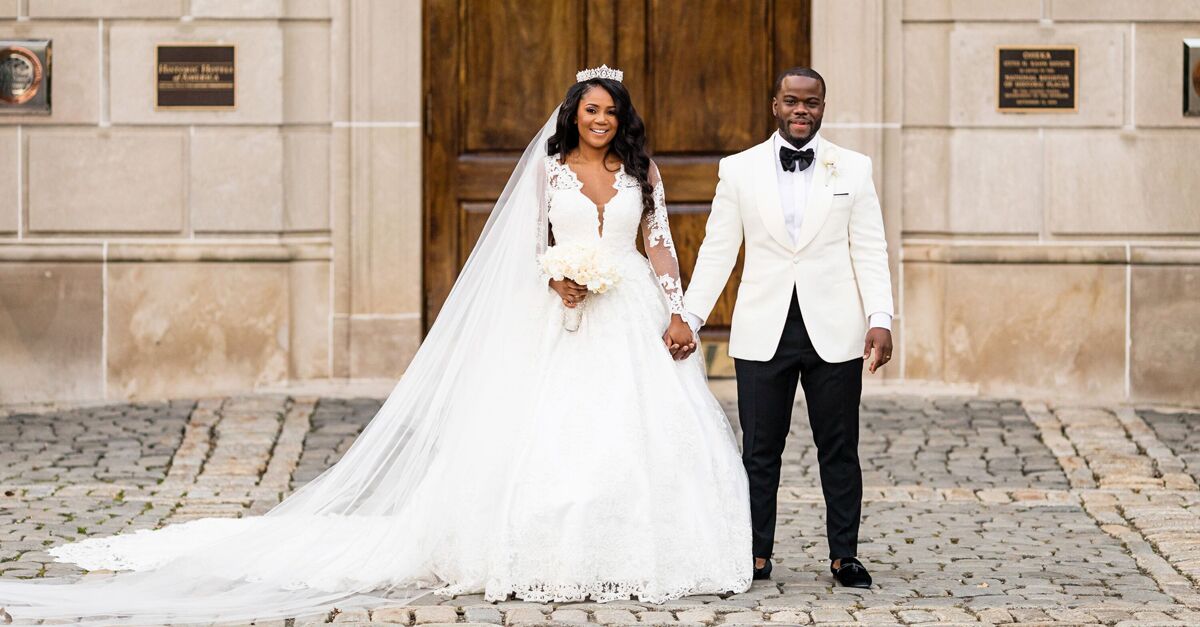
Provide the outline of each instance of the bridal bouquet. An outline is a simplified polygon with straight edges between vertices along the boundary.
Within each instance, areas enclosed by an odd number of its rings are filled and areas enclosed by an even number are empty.
[[[620,278],[617,266],[606,252],[598,246],[579,243],[568,243],[549,247],[539,258],[539,264],[543,273],[557,280],[569,279],[585,287],[592,293],[602,294],[617,284]],[[563,327],[569,331],[576,331],[579,327],[582,317],[582,302],[574,308],[564,307]]]

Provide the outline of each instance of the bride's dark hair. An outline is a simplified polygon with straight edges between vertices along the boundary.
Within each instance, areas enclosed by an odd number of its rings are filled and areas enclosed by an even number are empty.
[[[578,147],[580,140],[576,119],[579,102],[585,93],[594,86],[605,89],[613,99],[616,109],[618,125],[616,134],[608,147],[609,152],[616,155],[624,165],[626,173],[634,177],[640,184],[644,212],[654,212],[653,189],[649,181],[650,160],[645,150],[645,129],[644,122],[633,106],[630,95],[621,82],[604,78],[593,78],[573,85],[569,88],[559,109],[554,133],[547,141],[547,154],[558,155],[561,160],[570,152]]]

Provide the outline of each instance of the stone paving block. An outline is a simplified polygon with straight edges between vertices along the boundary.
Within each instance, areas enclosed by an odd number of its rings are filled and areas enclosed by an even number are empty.
[[[854,619],[846,611],[839,609],[824,608],[820,609],[814,609],[811,613],[811,617],[814,623],[835,623],[854,622]]]
[[[338,612],[333,619],[332,623],[363,623],[371,621],[370,613],[364,609],[349,609]]]
[[[546,622],[546,617],[541,610],[533,608],[516,608],[505,611],[505,624],[510,625],[537,624]]]
[[[1174,620],[1171,616],[1163,612],[1157,611],[1140,611],[1134,613],[1134,618],[1139,621],[1154,622],[1170,622]]]
[[[554,622],[565,623],[586,623],[589,621],[588,612],[575,609],[560,609],[551,613],[550,620]]]
[[[370,613],[372,622],[389,622],[403,624],[407,624],[412,621],[412,609],[408,607],[387,607],[372,610]]]
[[[756,624],[764,621],[764,617],[762,612],[736,612],[725,615],[722,620],[722,624]]]
[[[598,609],[593,612],[595,622],[603,624],[633,624],[638,622],[637,618],[630,610],[616,609]]]
[[[716,614],[713,610],[706,608],[698,608],[680,611],[676,613],[676,618],[682,622],[688,622],[709,623],[714,622],[716,618]]]
[[[503,617],[501,611],[496,608],[488,606],[477,606],[473,607],[466,607],[464,610],[465,617],[468,622],[476,623],[503,624]],[[586,613],[584,613],[584,618],[586,623]]]
[[[877,625],[895,625],[900,624],[890,611],[883,611],[861,610],[853,613],[858,623],[862,624]]]
[[[414,617],[414,624],[439,623],[450,623],[457,622],[458,618],[458,614],[455,608],[451,607],[437,606],[428,606],[414,609],[413,613]]]
[[[998,608],[982,609],[977,611],[976,614],[980,621],[993,624],[1002,624],[1015,622],[1013,616],[1006,610]]]
[[[1044,610],[1033,608],[1013,608],[1010,612],[1015,621],[1023,623],[1038,622],[1047,622],[1052,621],[1050,617]]]
[[[931,612],[923,610],[904,610],[897,613],[900,618],[907,623],[933,622],[939,619]]]

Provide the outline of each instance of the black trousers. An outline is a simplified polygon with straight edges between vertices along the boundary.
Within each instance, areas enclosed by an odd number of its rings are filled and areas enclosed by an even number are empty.
[[[821,482],[826,504],[826,524],[830,560],[856,556],[862,496],[862,478],[858,455],[859,423],[863,359],[859,358],[840,363],[825,362],[816,353],[804,323],[795,292],[777,351],[770,361],[735,360],[740,421],[743,433],[743,461],[749,480],[754,557],[769,558],[773,552],[782,453],[790,426],[794,400],[798,381],[803,386],[813,438],[817,449]]]

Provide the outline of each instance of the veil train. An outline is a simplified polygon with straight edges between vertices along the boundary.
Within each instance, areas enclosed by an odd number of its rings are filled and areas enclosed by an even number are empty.
[[[448,494],[467,485],[475,498],[469,509],[483,517],[473,524],[488,525],[500,501],[488,501],[489,488],[506,482],[502,469],[504,451],[522,436],[522,426],[506,419],[522,412],[496,412],[495,407],[520,407],[528,390],[546,376],[536,362],[538,330],[545,326],[544,307],[522,306],[548,297],[536,266],[536,253],[545,247],[547,223],[543,200],[546,141],[555,129],[552,114],[522,155],[430,332],[387,400],[340,461],[262,516],[239,519],[206,519],[105,538],[95,538],[53,548],[50,554],[90,569],[134,569],[109,576],[74,580],[0,580],[0,604],[16,619],[69,619],[84,624],[151,624],[280,619],[326,611],[408,601],[429,591],[424,586],[439,584],[429,567],[442,517],[460,515],[464,508],[447,503]]]

